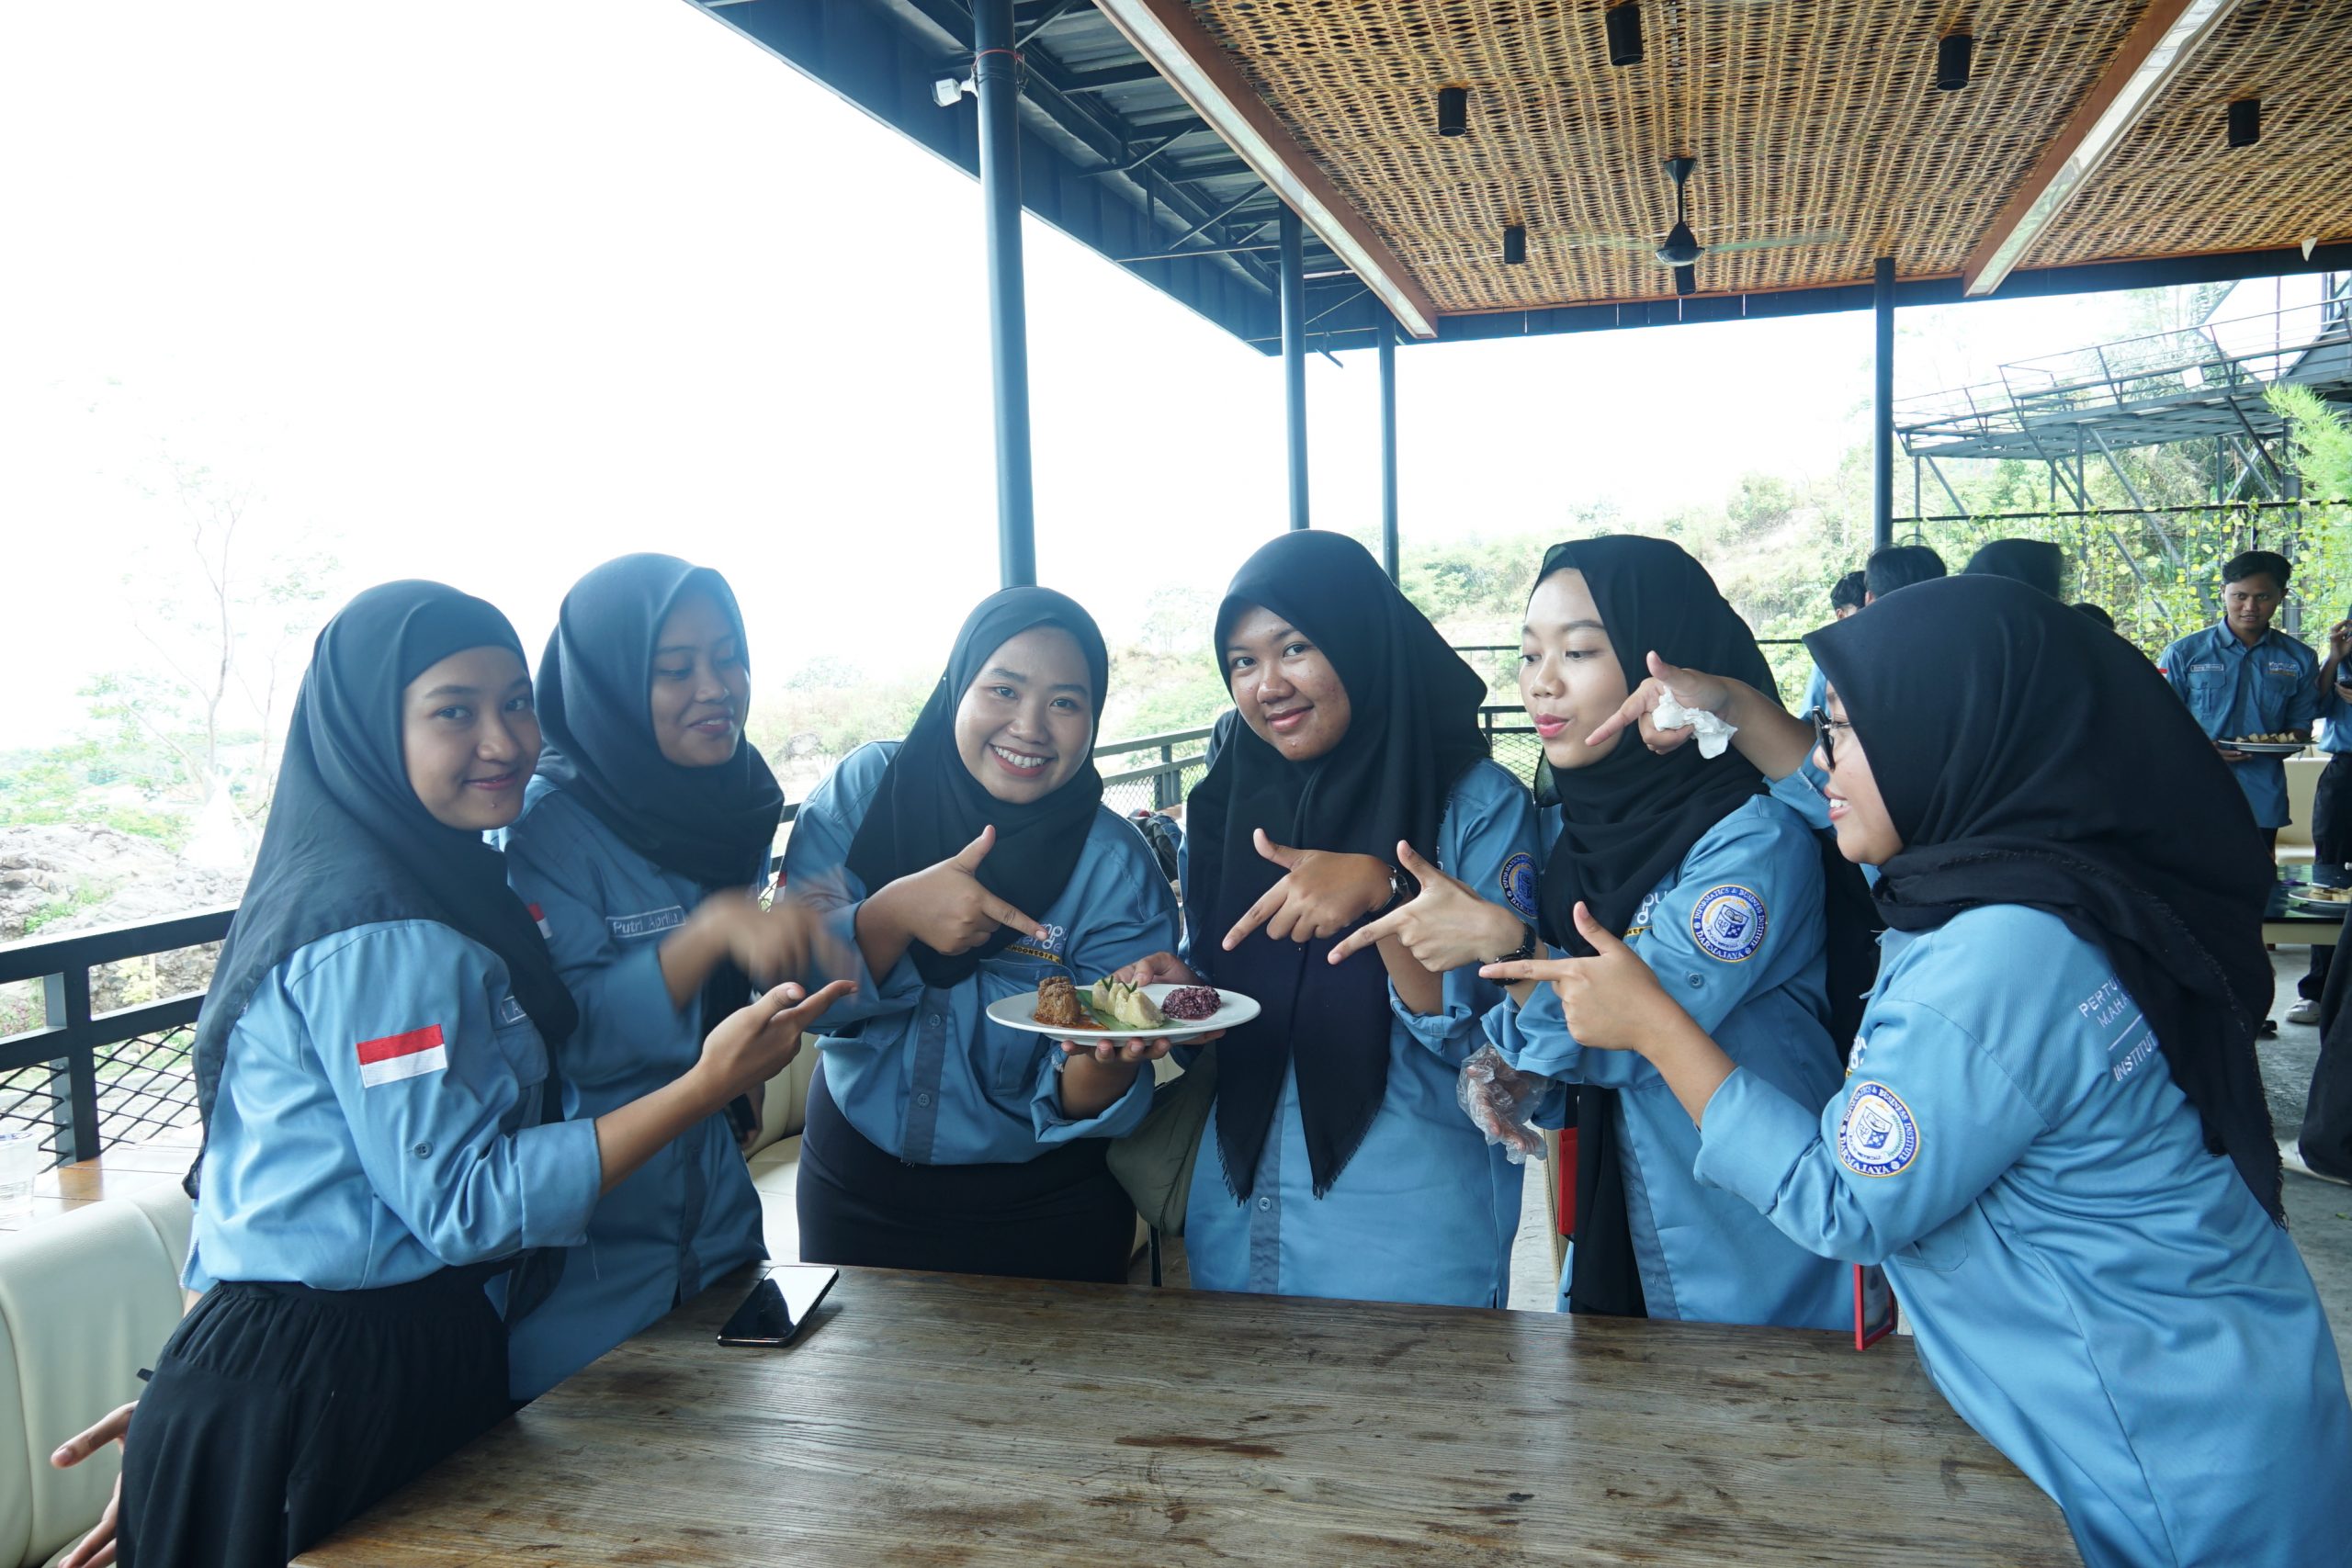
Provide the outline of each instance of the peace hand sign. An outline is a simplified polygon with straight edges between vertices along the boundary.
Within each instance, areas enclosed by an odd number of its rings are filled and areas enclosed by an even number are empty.
[[[1385,916],[1361,927],[1330,951],[1329,961],[1334,964],[1390,937],[1396,936],[1419,966],[1439,975],[1516,949],[1522,940],[1523,923],[1517,914],[1485,898],[1419,855],[1408,842],[1397,842],[1398,863],[1420,882],[1420,895]]]

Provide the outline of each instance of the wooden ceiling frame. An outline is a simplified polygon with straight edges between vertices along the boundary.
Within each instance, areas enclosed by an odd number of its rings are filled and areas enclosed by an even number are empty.
[[[1384,303],[1406,333],[1419,339],[1436,337],[1439,310],[1394,252],[1286,129],[1221,45],[1204,28],[1182,0],[1097,0],[1098,8],[1252,170]]]
[[[2156,0],[2136,24],[2063,129],[2053,138],[1964,260],[1962,272],[1964,297],[1980,298],[1992,294],[2124,141],[2183,65],[2211,35],[2237,0]]]

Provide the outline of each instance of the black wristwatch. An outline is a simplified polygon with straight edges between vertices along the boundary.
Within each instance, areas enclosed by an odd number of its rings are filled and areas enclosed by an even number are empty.
[[[1422,889],[1418,879],[1399,865],[1392,863],[1388,866],[1391,897],[1380,912],[1386,913],[1419,897]]]
[[[1519,946],[1510,952],[1498,955],[1490,961],[1497,964],[1521,962],[1533,958],[1540,944],[1540,935],[1534,924],[1522,922],[1522,940]]]

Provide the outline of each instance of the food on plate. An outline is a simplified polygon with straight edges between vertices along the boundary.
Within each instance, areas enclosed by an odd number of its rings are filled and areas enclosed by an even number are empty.
[[[2298,896],[2308,900],[2330,903],[2352,903],[2352,889],[2337,888],[2306,885],[2300,888]]]
[[[2290,732],[2270,734],[2257,734],[2235,739],[2236,743],[2271,744],[2306,744],[2306,738]]]
[[[1077,1030],[1098,1030],[1104,1027],[1091,1017],[1080,1004],[1074,983],[1066,976],[1051,976],[1039,982],[1036,1005],[1032,1016],[1035,1022],[1052,1027]]]
[[[1160,1009],[1137,987],[1105,977],[1091,987],[1090,1003],[1095,1011],[1127,1028],[1144,1030],[1163,1028],[1168,1021]]]
[[[1193,1021],[1204,1020],[1215,1014],[1223,1005],[1222,998],[1212,987],[1190,986],[1177,988],[1170,993],[1159,1005],[1169,1019]]]

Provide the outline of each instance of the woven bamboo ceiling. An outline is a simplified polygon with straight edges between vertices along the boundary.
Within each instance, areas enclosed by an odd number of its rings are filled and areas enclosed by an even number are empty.
[[[1893,256],[1905,279],[1958,275],[2152,8],[2144,0],[1641,0],[1645,55],[1637,65],[1610,65],[1602,0],[1191,0],[1190,14],[1345,205],[1362,219],[1442,314],[1659,299],[1672,294],[1672,275],[1650,254],[1675,219],[1665,156],[1695,155],[1689,221],[1702,245],[1802,242],[1702,256],[1695,276],[1700,293],[1753,292],[1863,282],[1876,256]],[[2029,267],[2276,247],[2352,233],[2352,0],[2243,0],[2222,17],[2081,190],[2018,258]],[[1957,30],[1974,38],[1972,80],[1957,92],[1935,87],[1937,40]],[[2225,145],[2225,106],[2248,96],[2262,99],[2262,139],[2250,148]],[[1470,88],[1467,134],[1441,138],[1434,128],[1438,90],[1452,84]],[[1525,265],[1504,265],[1503,229],[1526,227]]]

